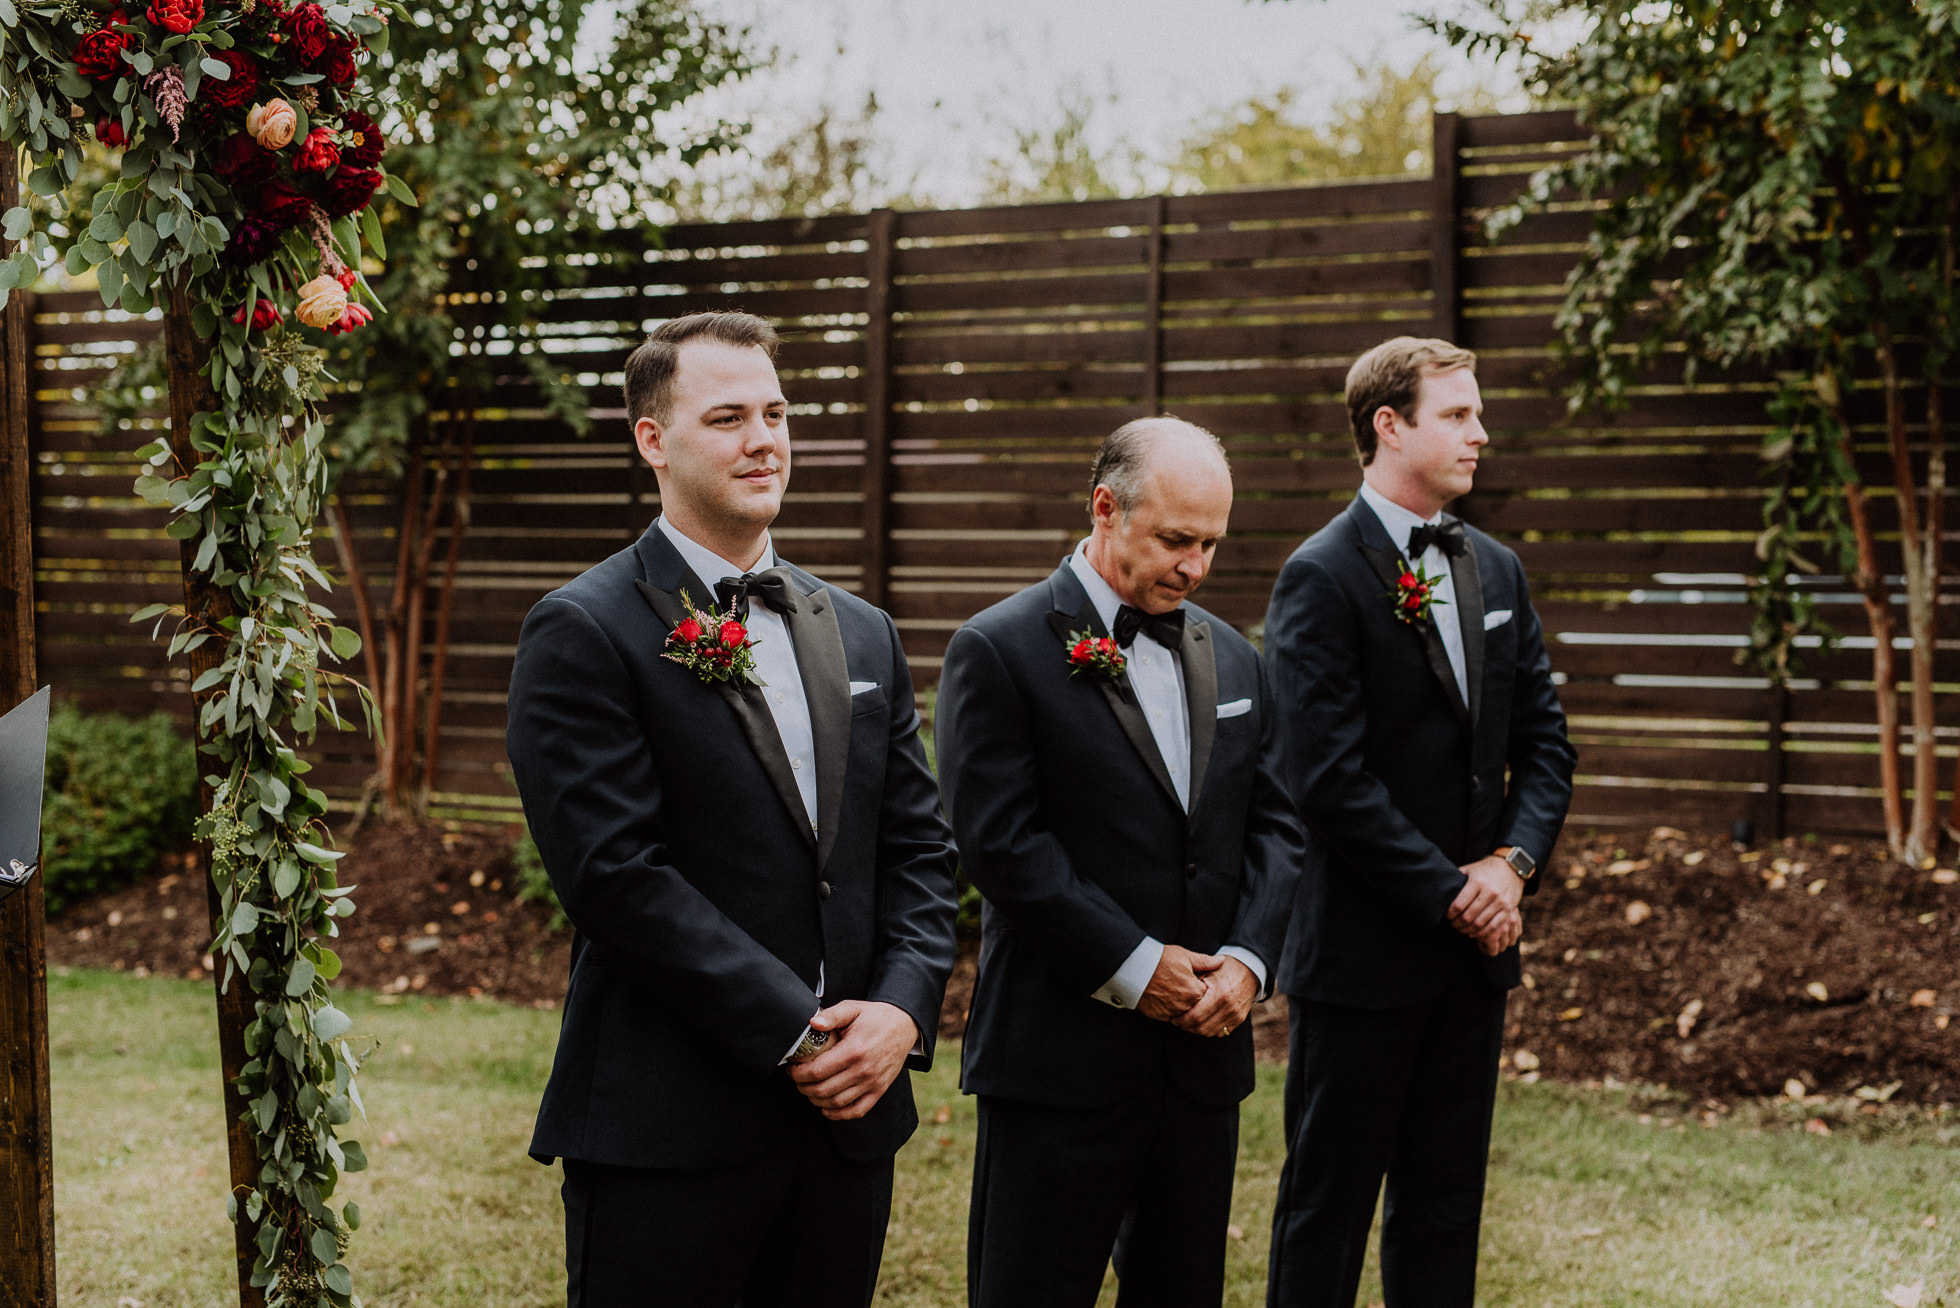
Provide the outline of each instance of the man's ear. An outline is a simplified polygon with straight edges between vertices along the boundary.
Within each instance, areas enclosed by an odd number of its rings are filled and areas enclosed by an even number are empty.
[[[1400,429],[1402,422],[1400,414],[1390,405],[1383,405],[1378,407],[1373,416],[1373,426],[1377,441],[1377,448],[1390,448],[1400,453],[1401,437]]]
[[[664,446],[664,435],[659,424],[650,417],[642,417],[635,422],[633,431],[637,449],[642,459],[652,468],[664,469],[667,463]]]
[[[1107,485],[1098,485],[1092,490],[1091,510],[1092,524],[1113,524],[1120,512],[1113,493]]]

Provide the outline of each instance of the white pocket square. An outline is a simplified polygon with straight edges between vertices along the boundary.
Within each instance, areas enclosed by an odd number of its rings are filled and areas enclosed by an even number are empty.
[[[1243,698],[1236,700],[1219,704],[1216,711],[1217,719],[1225,719],[1240,716],[1250,712],[1252,707],[1252,702],[1250,698]]]
[[[1488,612],[1484,616],[1484,631],[1490,631],[1511,620],[1514,611],[1507,608]]]
[[[872,681],[850,681],[849,686],[849,692],[853,696],[878,688],[879,683]]]

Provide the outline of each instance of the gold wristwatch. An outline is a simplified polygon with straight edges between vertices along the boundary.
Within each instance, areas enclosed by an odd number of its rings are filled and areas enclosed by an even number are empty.
[[[809,1061],[825,1050],[833,1040],[832,1033],[809,1028],[789,1055],[787,1062],[793,1065]]]

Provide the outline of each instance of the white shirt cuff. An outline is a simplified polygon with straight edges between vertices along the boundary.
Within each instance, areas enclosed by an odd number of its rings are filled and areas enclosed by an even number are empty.
[[[1256,1000],[1263,1001],[1269,997],[1266,966],[1258,956],[1243,947],[1229,945],[1221,948],[1218,952],[1221,956],[1233,958],[1243,963],[1254,974],[1258,987]]]
[[[1135,1010],[1151,980],[1164,952],[1164,944],[1147,936],[1105,984],[1093,994],[1092,998],[1118,1008]]]

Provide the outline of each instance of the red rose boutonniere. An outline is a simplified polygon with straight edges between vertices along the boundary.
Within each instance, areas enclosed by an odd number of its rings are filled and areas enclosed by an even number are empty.
[[[1121,676],[1126,665],[1126,660],[1115,640],[1109,637],[1097,637],[1086,630],[1069,634],[1067,655],[1072,677],[1086,671],[1112,681]]]
[[[704,682],[713,683],[733,681],[761,686],[766,684],[757,671],[751,650],[756,642],[749,637],[746,627],[732,616],[719,613],[712,606],[705,610],[697,609],[684,589],[680,595],[687,614],[670,632],[662,657],[691,670]]]
[[[1414,567],[1403,560],[1392,598],[1395,614],[1401,621],[1413,625],[1430,618],[1434,607],[1448,603],[1434,595],[1434,588],[1443,579],[1439,573],[1433,576],[1422,571],[1419,564]]]

